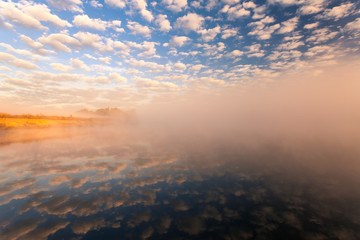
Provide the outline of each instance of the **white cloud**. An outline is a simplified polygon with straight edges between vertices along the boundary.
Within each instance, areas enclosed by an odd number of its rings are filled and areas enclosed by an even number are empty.
[[[73,24],[77,26],[78,27],[86,28],[90,28],[95,29],[101,31],[105,31],[107,27],[108,28],[110,27],[115,28],[121,26],[121,21],[117,20],[111,21],[104,21],[100,19],[93,19],[88,17],[88,16],[84,14],[82,15],[78,15],[74,17]]]
[[[185,42],[189,42],[191,39],[185,36],[173,36],[171,40],[170,41],[170,45],[176,47],[181,47],[187,43]]]
[[[219,5],[219,4],[218,0],[208,0],[206,5],[205,8],[207,11],[211,11],[213,9],[217,6]]]
[[[204,85],[206,85],[222,87],[226,85],[226,82],[224,80],[216,79],[212,77],[202,77],[196,80],[199,81]]]
[[[238,50],[235,50],[231,51],[231,52],[227,54],[227,57],[233,58],[242,56],[244,53],[243,51]]]
[[[49,3],[55,7],[62,10],[68,10],[74,12],[83,12],[83,11],[80,6],[82,6],[82,1],[80,0],[60,0],[62,1],[56,0],[45,0]]]
[[[279,46],[275,49],[282,50],[290,50],[295,49],[301,46],[304,46],[305,45],[304,42],[300,41],[288,41],[290,42],[286,42],[278,45]]]
[[[255,9],[257,7],[255,3],[251,1],[247,2],[243,2],[243,7],[247,9]]]
[[[138,57],[148,57],[146,58],[155,57],[159,57],[156,53],[156,45],[160,45],[159,43],[155,42],[144,41],[143,43],[139,44],[134,42],[128,41],[126,42],[129,47],[131,47],[139,49],[143,51],[142,53],[138,54]]]
[[[223,3],[231,5],[235,4],[240,2],[240,0],[222,0]]]
[[[235,20],[245,16],[249,16],[251,12],[250,11],[245,9],[242,5],[243,4],[239,4],[232,7],[231,7],[228,5],[224,6],[221,11],[223,13],[227,13],[227,19],[230,20]]]
[[[0,43],[0,46],[4,47],[4,49],[5,47],[7,52],[18,54],[21,55],[28,57],[32,57],[30,56],[35,55],[33,53],[27,50],[23,49],[17,49],[13,47],[9,44],[4,43]]]
[[[205,19],[200,15],[193,13],[188,13],[188,14],[182,17],[180,17],[176,20],[175,27],[175,28],[182,29],[186,32],[191,31],[196,31],[200,29],[201,29]]]
[[[355,21],[350,22],[345,25],[345,29],[351,31],[360,31],[360,17],[354,20]]]
[[[260,49],[261,48],[261,44],[254,44],[252,45],[244,47],[249,50],[246,53],[247,57],[263,57],[265,55],[265,51]]]
[[[80,46],[80,42],[76,39],[70,36],[65,33],[54,33],[56,34],[44,35],[38,39],[39,42],[46,45],[50,46],[54,49],[59,51],[68,52],[72,52],[72,49],[68,46],[74,47],[78,47]]]
[[[131,30],[132,34],[138,35],[142,35],[146,37],[151,37],[151,31],[149,27],[145,26],[142,25],[136,22],[128,21],[127,27]]]
[[[313,31],[311,36],[306,39],[307,42],[319,43],[327,41],[331,39],[332,39],[338,35],[338,32],[334,32],[327,28],[323,28],[321,29],[317,29]]]
[[[304,54],[301,52],[296,50],[292,50],[290,51],[280,51],[282,52],[277,51],[273,51],[273,53],[265,58],[269,60],[272,61],[280,59],[284,60],[288,60],[301,57]]]
[[[266,15],[265,16],[266,5],[261,5],[263,6],[255,7],[257,8],[253,9],[254,13],[252,17],[254,19],[261,19],[265,17]]]
[[[91,0],[90,5],[95,8],[100,8],[104,6],[101,4],[96,0]]]
[[[114,7],[123,8],[126,6],[125,0],[105,0],[104,2],[109,5]]]
[[[101,57],[97,58],[100,59],[98,60],[106,64],[110,64],[110,63],[112,59],[110,56],[106,56],[108,57]]]
[[[137,87],[141,88],[145,88],[158,87],[160,86],[160,82],[147,78],[136,77],[133,81],[136,83]]]
[[[227,39],[231,37],[236,36],[238,34],[238,30],[240,29],[236,28],[229,28],[231,29],[226,29],[222,31],[222,35],[221,38],[223,39]]]
[[[2,52],[0,52],[0,61],[9,61],[14,59],[16,58],[12,55],[8,53]]]
[[[154,18],[152,14],[149,10],[146,9],[147,5],[146,1],[144,0],[133,0],[129,2],[131,7],[137,9],[139,11],[143,18],[149,22],[151,22]]]
[[[137,60],[133,58],[129,60],[125,60],[126,63],[131,66],[137,68],[147,68],[153,70],[155,70],[159,72],[166,71],[170,71],[169,66],[165,65],[162,65],[154,62],[150,62],[142,60]]]
[[[95,34],[87,32],[82,32],[80,31],[73,35],[73,36],[79,40],[81,46],[84,47],[90,47],[94,49],[102,52],[109,51],[113,51],[114,49],[114,41],[108,38],[105,38],[97,34]]]
[[[353,12],[354,12],[354,4],[352,3],[345,3],[343,4],[335,7],[331,9],[326,9],[321,17],[325,18],[326,19],[333,19],[337,20],[341,18],[345,17],[349,15]]]
[[[159,26],[159,30],[161,31],[168,32],[172,29],[171,25],[168,19],[167,20],[167,16],[163,14],[159,14],[156,19],[155,22],[156,25]]]
[[[180,62],[178,62],[174,64],[174,69],[181,71],[187,70],[185,69],[187,68],[186,65]]]
[[[295,18],[292,18],[286,21],[284,21],[281,23],[281,27],[280,28],[277,32],[277,33],[282,34],[291,32],[295,30],[297,26],[299,19],[298,17],[293,17]]]
[[[318,13],[322,11],[323,11],[327,4],[327,1],[325,0],[305,0],[304,4],[300,7],[298,11],[303,15],[309,15]]]
[[[187,0],[162,0],[162,3],[165,4],[168,9],[174,12],[179,12],[183,10],[183,9],[187,7]]]
[[[71,27],[72,25],[68,22],[59,18],[59,17],[51,13],[49,8],[46,5],[33,3],[34,2],[23,1],[19,3],[7,2],[2,1],[0,4],[0,15],[9,21],[13,23],[21,25],[25,27],[30,28],[41,30],[48,29],[42,25],[40,21],[47,22],[60,27]]]
[[[253,30],[247,34],[249,35],[253,35],[257,36],[258,39],[262,40],[266,40],[271,38],[272,33],[273,33],[278,29],[280,28],[280,24],[276,24],[269,26],[265,26],[267,25],[274,22],[276,20],[272,17],[267,16],[259,21],[254,22],[247,24],[250,26],[255,26]]]
[[[109,79],[115,81],[117,83],[127,83],[127,79],[126,78],[122,76],[117,73],[110,73],[109,75]]]
[[[304,25],[304,29],[312,29],[318,27],[319,23],[320,22],[317,22],[313,23]]]
[[[66,65],[59,63],[51,63],[50,66],[55,70],[64,72],[68,72],[74,69],[72,68],[74,67],[67,65]]]
[[[302,4],[303,2],[303,0],[269,0],[267,1],[271,4],[279,4],[287,6],[290,5],[295,5]]]
[[[194,71],[199,71],[204,68],[206,68],[206,66],[201,64],[197,64],[192,66],[189,68],[189,70]]]
[[[196,46],[200,48],[203,48],[203,52],[202,50],[204,56],[218,56],[222,57],[222,56],[221,52],[225,50],[226,47],[224,43],[223,42],[219,42],[216,44],[211,44],[211,45],[206,43],[204,44],[197,44]]]
[[[81,69],[86,71],[90,71],[90,69],[82,60],[78,59],[72,59],[70,60],[72,67],[73,65],[73,68],[77,69]]]
[[[29,37],[24,35],[20,35],[21,40],[37,54],[43,55],[50,54],[55,54],[56,52],[49,50],[45,49],[43,45],[39,42],[33,40]]]
[[[28,69],[28,70],[37,69],[38,67],[37,65],[31,62],[26,60],[20,59],[8,53],[0,52],[0,62],[4,62],[8,64],[9,65],[19,68]]]
[[[203,41],[208,42],[214,40],[214,39],[221,31],[220,25],[216,27],[211,29],[202,29],[197,32],[202,35],[202,40],[205,40]]]

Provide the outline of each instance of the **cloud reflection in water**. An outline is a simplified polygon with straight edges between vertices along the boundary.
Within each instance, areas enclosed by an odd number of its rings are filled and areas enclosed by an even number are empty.
[[[357,180],[348,185],[348,177],[321,170],[321,158],[318,167],[310,167],[303,159],[313,155],[322,158],[328,158],[314,153],[296,155],[278,146],[265,145],[258,148],[238,149],[225,148],[221,146],[209,148],[209,152],[197,152],[189,149],[176,152],[134,137],[114,134],[109,142],[97,137],[81,136],[70,139],[55,139],[44,141],[3,146],[1,150],[0,221],[1,239],[116,239],[311,239],[360,239],[360,222],[359,191],[354,186]],[[334,159],[341,156],[332,155]]]

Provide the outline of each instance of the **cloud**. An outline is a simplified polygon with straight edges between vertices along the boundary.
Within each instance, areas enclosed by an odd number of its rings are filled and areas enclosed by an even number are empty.
[[[142,60],[137,60],[133,58],[129,60],[125,60],[126,63],[133,67],[140,68],[146,68],[159,71],[159,72],[166,71],[170,71],[169,67],[165,65],[163,65],[153,62],[149,62]]]
[[[125,0],[105,0],[105,3],[111,6],[117,7],[120,8],[124,8],[126,5]]]
[[[204,68],[207,68],[207,66],[201,64],[197,64],[192,66],[189,68],[189,70],[194,71],[199,71]]]
[[[295,17],[288,20],[282,22],[281,25],[280,29],[278,29],[277,33],[282,34],[292,32],[295,30],[299,21],[299,18],[297,17]]]
[[[222,8],[220,12],[223,13],[227,13],[227,19],[232,21],[243,17],[245,16],[249,16],[251,12],[250,11],[245,9],[242,5],[243,4],[239,4],[232,7],[228,5],[226,5]]]
[[[150,22],[154,19],[153,15],[150,11],[146,9],[147,5],[146,1],[144,0],[133,0],[130,2],[130,6],[133,8],[137,9],[139,11],[143,18],[149,22]]]
[[[55,33],[48,35],[44,35],[38,39],[39,42],[45,45],[51,46],[54,49],[59,51],[68,52],[72,52],[72,49],[68,46],[75,47],[79,47],[80,45],[80,41],[70,36],[66,33]]]
[[[138,57],[144,57],[148,58],[155,57],[159,57],[156,53],[156,45],[159,45],[159,43],[155,42],[144,41],[144,42],[140,44],[133,42],[128,41],[126,42],[129,48],[130,47],[137,48],[139,49],[143,51],[143,52],[138,54]]]
[[[100,8],[104,6],[101,4],[96,0],[91,0],[90,5],[95,8]]]
[[[111,27],[115,29],[120,26],[121,26],[121,21],[117,20],[111,21],[104,21],[100,19],[93,19],[88,17],[87,15],[83,14],[84,15],[79,15],[75,16],[72,23],[78,27],[86,28],[90,28],[95,29],[99,31],[104,31],[108,28]]]
[[[321,16],[322,18],[329,19],[333,19],[337,20],[341,18],[345,17],[353,13],[354,11],[354,4],[352,3],[345,3],[341,5],[334,7],[331,9],[326,9],[322,15]]]
[[[51,63],[50,66],[55,70],[64,72],[68,72],[73,70],[72,66],[66,65],[59,63]]]
[[[34,219],[28,220],[30,219],[24,219],[10,226],[5,228],[2,232],[2,236],[6,239],[18,239],[37,228],[38,226],[39,225],[45,221],[43,220],[38,219]]]
[[[20,59],[8,53],[0,52],[0,62],[4,62],[12,66],[29,70],[36,69],[39,67],[35,64],[31,62],[26,60]]]
[[[88,32],[84,32],[80,31],[73,35],[76,39],[77,38],[80,43],[81,48],[82,47],[90,47],[94,49],[102,52],[106,52],[106,51],[110,52],[114,50],[114,48],[115,42],[109,38],[105,38],[97,34],[92,33]]]
[[[191,40],[189,37],[183,36],[173,36],[169,43],[172,46],[177,47],[181,47]]]
[[[86,71],[90,71],[90,69],[84,62],[79,59],[72,59],[70,60],[72,67],[73,65],[73,68],[77,69],[81,69]]]
[[[81,10],[82,2],[81,0],[64,0],[60,1],[56,0],[45,0],[49,3],[56,8],[63,10],[68,10],[74,12],[83,12],[82,8]]]
[[[265,51],[260,49],[261,48],[261,44],[254,44],[252,45],[244,47],[249,50],[246,53],[247,57],[263,57],[265,55]]]
[[[202,35],[202,40],[206,42],[208,42],[214,40],[217,35],[221,32],[221,30],[220,26],[217,26],[211,29],[202,29],[197,32]]]
[[[136,22],[128,21],[127,27],[131,30],[132,34],[137,35],[141,35],[147,37],[151,37],[151,31],[149,27],[145,26],[142,25]]]
[[[174,64],[174,68],[177,70],[183,71],[186,70],[187,66],[186,68],[186,65],[180,62],[178,62]]]
[[[167,16],[163,14],[159,14],[156,19],[155,22],[156,25],[159,26],[159,30],[165,32],[169,32],[172,28],[170,22],[167,18]]]
[[[175,23],[175,28],[184,30],[185,32],[194,31],[200,30],[205,20],[202,16],[195,13],[188,13],[187,15],[178,18]]]
[[[300,14],[305,15],[309,15],[318,13],[322,11],[323,11],[326,6],[327,2],[326,0],[306,0],[302,6],[299,9]]]
[[[290,42],[286,42],[278,45],[279,46],[275,49],[282,50],[290,50],[295,49],[301,46],[304,46],[305,44],[304,42],[300,41],[288,41]]]
[[[101,57],[97,58],[100,59],[98,60],[106,64],[110,64],[111,60],[111,57],[109,56],[105,57]]]
[[[13,23],[21,25],[25,27],[34,29],[43,30],[48,29],[42,25],[40,21],[48,22],[54,25],[61,27],[71,27],[72,25],[68,22],[59,18],[59,17],[51,13],[49,8],[43,4],[36,4],[32,2],[24,1],[19,3],[7,2],[2,1],[0,4],[0,12],[3,17],[9,21]]]
[[[318,27],[319,23],[320,22],[317,22],[313,23],[304,25],[304,29],[312,29]]]
[[[58,185],[65,182],[68,182],[72,179],[69,176],[65,175],[59,175],[61,176],[53,177],[49,182],[49,184],[54,185]]]
[[[94,219],[85,219],[81,221],[78,221],[80,220],[74,222],[71,227],[72,231],[76,234],[86,234],[88,231],[93,230],[98,230],[103,227],[108,226],[103,218],[96,218]]]
[[[295,5],[297,5],[303,3],[303,0],[269,0],[267,1],[271,4],[278,4],[286,6]]]
[[[162,4],[166,4],[164,5],[170,10],[174,12],[179,12],[186,8],[187,6],[187,0],[162,0]]]
[[[110,73],[109,75],[109,79],[116,82],[117,83],[127,83],[127,79],[126,78],[122,76],[117,73]]]
[[[325,42],[336,37],[339,33],[337,32],[331,31],[330,29],[326,28],[323,28],[319,29],[315,29],[312,33],[306,40],[306,42],[310,42],[317,43]]]
[[[345,29],[351,31],[360,31],[360,18],[355,19],[354,21],[350,22],[345,25]]]
[[[248,25],[250,26],[254,26],[254,28],[250,33],[249,31],[248,35],[253,35],[257,36],[258,39],[262,40],[266,40],[271,38],[272,33],[273,33],[278,29],[280,28],[280,24],[275,24],[270,26],[266,26],[269,24],[274,22],[276,20],[272,17],[267,16],[259,21],[249,23]]]
[[[242,56],[244,53],[243,51],[238,50],[234,50],[227,54],[228,57],[233,58]]]
[[[35,41],[29,37],[24,35],[20,35],[21,40],[36,53],[42,55],[51,54],[55,54],[55,52],[50,50],[45,49],[42,43]]]
[[[228,29],[224,29],[222,32],[222,34],[221,38],[223,39],[227,39],[231,37],[237,36],[238,32],[239,29],[237,28],[232,28]]]

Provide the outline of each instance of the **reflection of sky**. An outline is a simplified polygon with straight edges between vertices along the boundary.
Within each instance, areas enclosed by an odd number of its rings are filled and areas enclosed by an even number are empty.
[[[290,154],[271,148],[261,153],[244,153],[238,154],[218,151],[214,154],[176,154],[157,147],[134,138],[119,137],[116,141],[106,142],[99,137],[90,138],[86,136],[72,139],[57,139],[32,143],[7,145],[1,148],[0,177],[0,235],[2,239],[176,239],[360,239],[360,222],[359,191],[346,184],[342,177],[313,171],[295,160],[286,162],[282,158],[292,158]]]

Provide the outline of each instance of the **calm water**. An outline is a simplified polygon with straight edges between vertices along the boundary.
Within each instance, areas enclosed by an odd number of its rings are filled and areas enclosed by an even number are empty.
[[[357,154],[349,154],[340,149],[321,147],[291,149],[268,143],[253,146],[237,145],[229,146],[212,141],[202,144],[183,141],[156,140],[150,136],[142,138],[128,132],[113,133],[109,131],[95,130],[91,133],[82,133],[77,136],[6,145],[0,146],[0,239],[210,239],[345,239],[360,239],[360,190]]]

